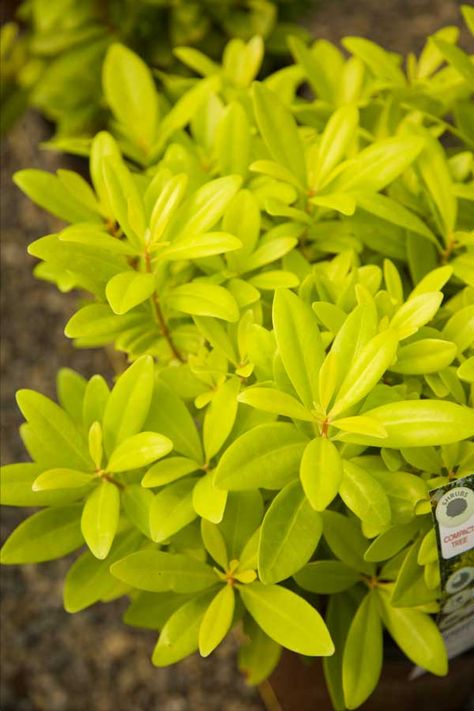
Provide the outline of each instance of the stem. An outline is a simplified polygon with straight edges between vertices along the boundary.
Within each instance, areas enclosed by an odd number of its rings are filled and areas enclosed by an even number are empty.
[[[156,320],[159,326],[161,334],[167,342],[174,356],[181,362],[185,362],[185,359],[177,348],[173,341],[167,324],[162,311],[158,296],[155,291],[151,298]],[[146,272],[148,273],[152,273],[151,261],[150,254],[146,250],[144,255]]]

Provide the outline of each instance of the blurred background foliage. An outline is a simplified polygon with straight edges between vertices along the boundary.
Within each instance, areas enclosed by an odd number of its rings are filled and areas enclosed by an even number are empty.
[[[257,34],[264,38],[268,57],[267,71],[287,54],[286,36],[290,34],[305,38],[309,33],[296,23],[315,4],[315,0],[80,0],[24,0],[8,13],[14,18],[3,25],[0,38],[2,132],[7,131],[30,104],[56,124],[57,137],[91,134],[104,123],[104,105],[101,88],[101,69],[106,50],[112,42],[120,41],[139,53],[145,61],[157,71],[179,71],[172,49],[183,46],[204,50],[210,58],[219,58],[228,39],[236,37],[246,40]]]

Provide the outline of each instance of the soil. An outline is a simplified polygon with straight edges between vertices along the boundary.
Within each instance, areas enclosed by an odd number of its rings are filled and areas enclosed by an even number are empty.
[[[70,561],[66,560],[41,565],[5,568],[1,572],[1,711],[136,711],[262,711],[264,707],[256,691],[247,687],[236,670],[235,645],[229,640],[205,661],[196,655],[168,669],[154,669],[149,660],[155,640],[154,633],[129,628],[120,623],[125,601],[96,606],[71,617],[62,609],[62,581]],[[65,158],[37,148],[39,141],[47,137],[50,129],[35,114],[29,113],[11,131],[1,147],[2,168],[1,213],[2,250],[1,273],[3,287],[1,301],[3,332],[1,355],[2,380],[1,401],[2,437],[2,463],[26,458],[17,431],[21,418],[14,401],[15,390],[27,386],[54,397],[55,374],[60,367],[72,367],[88,377],[96,371],[112,378],[112,367],[104,351],[75,351],[63,333],[64,325],[74,310],[75,294],[62,295],[53,287],[32,277],[33,259],[26,255],[27,243],[56,229],[60,224],[30,203],[11,182],[11,173],[23,168],[37,167],[52,170],[65,165]],[[402,52],[420,50],[425,36],[445,24],[459,24],[459,4],[451,0],[329,0],[307,20],[315,35],[336,41],[345,35],[363,35],[381,43],[390,50]],[[2,541],[24,517],[25,511],[10,508],[2,510],[1,527]]]

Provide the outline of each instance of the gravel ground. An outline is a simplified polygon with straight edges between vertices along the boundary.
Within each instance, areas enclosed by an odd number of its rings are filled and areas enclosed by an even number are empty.
[[[69,562],[61,561],[41,565],[2,569],[1,643],[1,711],[130,711],[131,707],[139,711],[262,711],[263,706],[255,691],[247,688],[235,669],[235,648],[231,641],[225,644],[209,659],[203,660],[195,656],[169,669],[155,670],[148,660],[154,643],[154,634],[125,627],[120,620],[124,602],[100,605],[74,616],[68,616],[61,607],[62,581]],[[49,134],[47,128],[35,115],[28,115],[12,130],[1,149],[2,317],[4,327],[0,360],[3,377],[1,393],[2,462],[17,461],[25,456],[17,432],[21,419],[14,402],[14,393],[18,388],[28,386],[53,396],[55,374],[59,367],[69,366],[88,376],[97,371],[111,377],[111,365],[103,351],[75,351],[63,335],[63,326],[74,309],[75,295],[62,295],[49,285],[35,280],[31,273],[34,261],[25,254],[26,245],[35,238],[54,230],[58,224],[28,202],[11,183],[11,174],[20,168],[39,167],[52,170],[63,164],[61,158],[37,148],[38,142]],[[458,3],[450,0],[329,0],[325,6],[315,13],[310,23],[315,35],[337,41],[343,35],[360,34],[380,42],[393,51],[419,50],[427,34],[444,25],[458,23]],[[14,509],[4,509],[1,520],[2,541],[23,517],[24,512]]]

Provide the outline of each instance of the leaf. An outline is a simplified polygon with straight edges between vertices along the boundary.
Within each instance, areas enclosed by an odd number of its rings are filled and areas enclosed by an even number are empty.
[[[154,275],[131,271],[127,271],[116,275],[108,282],[106,289],[106,297],[114,313],[122,315],[149,298],[155,291],[155,279]]]
[[[58,400],[61,406],[70,416],[70,417],[80,425],[82,424],[82,408],[87,382],[85,379],[73,370],[68,368],[62,368],[58,371],[57,378],[57,386]]]
[[[192,498],[192,493],[196,480],[187,478],[183,480],[173,483],[162,489],[154,498],[150,511],[150,527],[152,539],[157,542],[164,541],[193,521],[197,515],[193,507]]]
[[[122,496],[122,504],[124,512],[129,521],[144,535],[148,538],[151,538],[149,521],[150,517],[150,510],[153,500],[153,494],[149,491],[138,484],[128,484],[125,489]]]
[[[406,85],[406,80],[402,71],[398,66],[397,57],[381,48],[377,44],[370,40],[360,37],[351,37],[343,38],[342,45],[353,55],[361,59],[369,68],[375,77],[383,79],[390,86],[398,87]]]
[[[148,151],[155,139],[159,117],[158,95],[156,91],[151,71],[139,56],[123,45],[115,42],[109,48],[103,64],[103,83],[104,95],[116,118],[134,139],[139,147]]]
[[[107,557],[111,547],[117,530],[120,510],[120,496],[118,487],[106,480],[102,481],[87,498],[81,517],[81,530],[88,546],[96,558],[103,559]]]
[[[318,372],[324,357],[324,351],[315,314],[309,306],[293,293],[287,290],[282,289],[275,292],[273,307],[273,322],[278,348],[286,371],[296,391],[304,404],[308,408],[313,408],[313,402],[318,398],[319,387],[318,382]]]
[[[447,239],[455,228],[457,215],[457,201],[453,189],[453,184],[444,150],[439,143],[426,130],[424,134],[425,148],[418,161],[420,171],[429,193],[435,205],[441,220],[441,227]]]
[[[102,376],[98,375],[94,375],[87,383],[84,396],[82,411],[82,419],[86,429],[90,429],[94,422],[101,422],[103,418],[105,408],[109,395],[109,390],[106,382]]]
[[[161,630],[171,616],[175,612],[185,603],[191,599],[192,595],[188,594],[179,594],[172,592],[151,593],[149,592],[139,592],[133,599],[130,605],[127,609],[123,617],[124,623],[131,626],[155,630]]]
[[[350,588],[360,580],[360,576],[357,572],[340,561],[334,560],[320,560],[311,562],[303,567],[293,576],[298,585],[304,589],[314,593],[323,594],[333,594],[341,592]]]
[[[309,421],[313,421],[313,415],[300,402],[290,395],[286,393],[273,388],[254,386],[243,391],[238,397],[238,401],[261,410],[300,420]]]
[[[60,504],[66,504],[79,498],[84,493],[75,489],[33,491],[32,487],[35,480],[44,470],[44,466],[29,462],[0,466],[0,501],[3,506],[52,506]]]
[[[62,220],[72,223],[98,220],[97,215],[76,199],[55,175],[45,171],[34,169],[27,169],[16,172],[13,177],[14,182],[30,199],[41,207]]]
[[[250,685],[256,685],[266,680],[278,663],[281,655],[281,646],[268,636],[263,631],[255,622],[251,617],[246,617],[244,621],[244,630],[246,641],[239,647],[238,656],[238,660],[239,670],[244,673],[246,682]]]
[[[155,385],[149,413],[144,426],[147,430],[159,432],[167,436],[173,442],[174,450],[196,462],[202,462],[203,457],[200,439],[192,417],[186,406],[179,396],[162,380],[158,380]]]
[[[334,655],[323,659],[323,667],[325,679],[333,706],[336,711],[345,711],[345,705],[342,684],[342,674],[343,652],[348,631],[352,622],[355,612],[355,605],[353,599],[347,595],[332,595],[329,599],[326,620],[327,625],[336,647],[336,651]]]
[[[226,544],[222,533],[217,525],[205,519],[201,519],[201,538],[208,553],[221,568],[226,569],[229,563]]]
[[[199,630],[203,619],[210,602],[211,592],[205,592],[187,602],[170,617],[162,629],[158,642],[153,652],[152,661],[154,665],[159,667],[174,664],[197,650],[199,642]]]
[[[448,665],[445,643],[438,628],[429,615],[414,609],[395,608],[391,606],[389,592],[381,588],[377,590],[382,606],[382,614],[384,623],[392,637],[405,654],[414,664],[418,665],[439,676],[447,675]]]
[[[291,591],[277,585],[270,585],[266,586],[259,582],[255,582],[248,585],[239,587],[239,592],[245,606],[257,623],[267,635],[283,646],[295,652],[309,656],[325,656],[333,654],[334,646],[326,626],[319,614],[308,602]]]
[[[260,538],[258,563],[259,577],[264,584],[276,583],[289,577],[306,564],[313,553],[319,541],[322,531],[322,521],[319,513],[313,510],[307,500],[299,482],[295,481],[287,485],[272,501],[263,520]]]
[[[241,103],[237,101],[231,101],[226,107],[216,129],[215,147],[221,174],[225,175],[238,174],[245,177],[248,171],[250,152],[250,126],[247,114]]]
[[[217,487],[229,490],[239,491],[261,487],[272,489],[279,489],[290,481],[296,476],[306,441],[293,425],[286,423],[271,423],[258,426],[243,434],[226,449],[215,472],[215,483]]]
[[[97,559],[91,552],[87,551],[77,558],[67,572],[64,587],[64,606],[67,612],[72,613],[80,611],[101,600],[107,593],[112,586],[117,584],[117,580],[109,572],[110,565],[137,546],[141,538],[140,534],[136,531],[129,531],[118,536],[106,561]]]
[[[424,139],[418,136],[396,136],[377,141],[363,150],[354,158],[348,161],[345,168],[341,169],[336,178],[325,187],[323,191],[340,192],[353,192],[357,191],[378,192],[391,183],[411,165],[423,149],[425,144]]]
[[[170,483],[187,475],[199,469],[200,465],[193,461],[185,457],[171,457],[156,463],[147,471],[141,483],[144,488],[151,488],[161,486]]]
[[[195,259],[220,254],[241,248],[242,244],[238,239],[231,235],[224,232],[210,232],[184,238],[175,241],[168,247],[163,250],[159,255],[162,260],[174,261]]]
[[[152,592],[162,592],[171,590],[177,593],[195,593],[213,586],[218,580],[212,568],[206,564],[194,558],[181,554],[175,554],[152,549],[148,549],[135,552],[116,562],[111,567],[111,573],[120,580],[137,589]]]
[[[222,641],[230,630],[234,613],[235,600],[234,593],[232,586],[228,584],[221,589],[213,599],[208,607],[200,625],[199,632],[199,651],[202,657],[208,657]]]
[[[140,431],[148,413],[153,392],[154,371],[152,358],[148,356],[142,356],[133,363],[118,379],[108,399],[103,418],[103,425],[104,441],[106,452],[110,455],[115,447],[129,437]]]
[[[213,472],[208,472],[202,477],[201,477],[194,487],[192,500],[194,509],[201,518],[218,524],[222,519],[224,514],[227,498],[227,492],[215,487],[213,481]]]
[[[390,527],[378,535],[372,542],[366,552],[364,557],[368,561],[378,562],[387,560],[401,551],[412,539],[418,530],[418,525],[417,520],[406,524],[396,525]]]
[[[279,164],[288,169],[297,179],[301,186],[306,186],[306,171],[305,158],[296,123],[291,113],[274,92],[261,83],[253,83],[253,100],[256,119],[258,127],[272,158]]]
[[[391,513],[389,501],[381,484],[366,471],[352,462],[345,460],[343,464],[344,474],[340,487],[339,493],[346,506],[356,514],[361,520],[378,528],[386,527],[390,523]]]
[[[396,363],[390,367],[390,370],[397,373],[414,375],[421,374],[435,373],[445,368],[451,364],[457,353],[457,347],[454,343],[440,339],[430,338],[426,338],[411,343],[399,349]]]
[[[344,695],[348,710],[359,706],[372,694],[378,683],[382,669],[383,659],[383,643],[382,626],[378,606],[378,602],[375,591],[370,591],[363,599],[357,611],[349,629],[344,649],[342,671]]]
[[[359,118],[357,107],[350,105],[340,107],[334,111],[327,123],[321,137],[314,174],[313,187],[317,187],[323,185],[326,179],[344,156],[355,138],[358,126]]]
[[[83,545],[83,538],[80,527],[81,504],[71,504],[64,506],[55,506],[34,514],[21,523],[10,535],[5,542],[0,553],[0,563],[5,564],[13,564],[36,563],[56,559],[66,555]]]
[[[230,561],[243,558],[247,547],[251,542],[254,534],[261,522],[263,514],[263,503],[261,493],[257,490],[231,492],[228,497],[225,513],[219,529],[223,536],[226,544]]]
[[[203,425],[203,436],[204,448],[207,462],[219,452],[227,439],[234,425],[235,419],[237,414],[238,402],[237,396],[240,389],[240,382],[238,378],[229,378],[222,385],[218,387],[206,412]]]
[[[312,507],[317,511],[324,511],[338,493],[343,474],[342,461],[336,446],[329,440],[325,438],[318,438],[310,441],[304,451],[300,466],[300,478],[303,489]]]
[[[438,310],[444,295],[440,292],[432,292],[418,295],[410,299],[400,307],[391,320],[390,327],[395,330],[398,336],[399,340],[405,339],[418,331],[420,327],[431,321]]]
[[[464,440],[474,435],[474,412],[469,408],[449,401],[433,400],[411,400],[388,403],[363,414],[376,420],[387,430],[387,437],[383,441],[383,446],[391,448],[415,447],[447,444]],[[339,437],[346,442],[353,442],[369,446],[380,446],[381,439],[372,436],[346,433]]]
[[[208,232],[219,222],[228,206],[242,184],[240,176],[234,175],[228,175],[223,177],[207,182],[189,197],[180,208],[165,235],[167,239],[173,242],[189,236],[194,236]]]
[[[170,452],[173,448],[173,444],[171,440],[163,435],[153,432],[141,432],[124,439],[113,451],[107,465],[107,470],[111,472],[119,472],[146,466],[157,459],[161,458]]]
[[[33,491],[44,491],[62,489],[68,489],[81,488],[90,484],[93,480],[94,475],[89,473],[68,469],[56,468],[44,472],[34,480],[32,487]]]
[[[361,193],[356,194],[357,205],[367,212],[378,217],[383,220],[408,230],[424,237],[434,244],[438,247],[438,241],[435,235],[424,222],[413,213],[395,200],[379,193]]]
[[[393,330],[386,330],[373,337],[360,351],[350,366],[344,379],[336,395],[334,404],[329,414],[332,419],[355,404],[368,394],[377,383],[395,358],[398,342],[396,335]]]
[[[67,413],[56,404],[48,398],[32,390],[19,390],[16,395],[19,408],[31,427],[47,448],[51,450],[52,456],[50,463],[50,468],[64,467],[87,471],[93,469],[93,464],[88,454],[86,441],[81,433]]]
[[[225,288],[211,283],[195,281],[176,287],[166,295],[167,304],[171,308],[188,314],[200,316],[210,316],[223,319],[224,321],[234,322],[238,320],[240,315],[237,303],[232,295]]]
[[[150,229],[149,243],[153,245],[160,241],[165,231],[181,204],[185,195],[188,183],[188,178],[186,174],[180,174],[171,177],[163,186],[157,198],[152,210],[149,223]]]
[[[374,571],[374,566],[364,560],[364,554],[367,547],[367,542],[360,529],[360,527],[356,521],[336,512],[327,510],[323,514],[323,534],[331,550],[338,559],[355,570],[371,575]]]
[[[421,539],[412,544],[408,551],[400,568],[392,594],[391,599],[391,605],[395,607],[414,607],[435,600],[437,596],[437,591],[430,590],[426,585],[423,573],[423,567],[419,565],[418,561]]]

